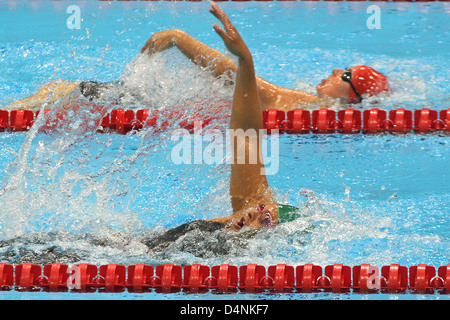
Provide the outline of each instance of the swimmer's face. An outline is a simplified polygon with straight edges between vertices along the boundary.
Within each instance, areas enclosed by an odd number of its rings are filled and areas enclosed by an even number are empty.
[[[235,220],[233,225],[228,229],[231,230],[237,231],[245,227],[250,227],[258,229],[264,227],[268,227],[272,225],[276,225],[278,221],[278,211],[277,207],[274,203],[273,205],[266,205],[262,208],[254,208],[243,211],[241,215]]]
[[[350,93],[351,87],[349,83],[342,80],[342,75],[345,70],[343,69],[333,69],[332,73],[327,79],[323,79],[321,83],[316,86],[317,93],[320,95],[325,95],[334,98],[348,98]]]

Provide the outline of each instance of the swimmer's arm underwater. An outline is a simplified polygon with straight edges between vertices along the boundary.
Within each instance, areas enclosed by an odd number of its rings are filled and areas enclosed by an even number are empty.
[[[156,52],[160,52],[175,46],[179,50],[189,59],[196,64],[206,68],[210,68],[215,77],[225,76],[232,80],[232,74],[237,72],[238,67],[231,58],[220,52],[199,41],[183,31],[178,29],[160,31],[152,35],[141,50],[141,54],[147,51],[150,55]],[[291,89],[278,86],[268,81],[256,76],[257,87],[260,95],[263,110],[274,108],[287,111],[286,110],[297,108],[302,104],[308,108],[307,104],[317,101],[317,96],[298,90]]]

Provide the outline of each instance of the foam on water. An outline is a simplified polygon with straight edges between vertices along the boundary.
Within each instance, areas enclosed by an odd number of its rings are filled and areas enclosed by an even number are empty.
[[[126,105],[139,105],[147,107],[159,108],[164,107],[172,107],[181,101],[191,99],[195,97],[201,97],[206,101],[212,97],[219,98],[230,98],[232,95],[232,86],[224,86],[224,79],[218,79],[212,76],[210,73],[188,61],[179,51],[173,49],[168,52],[154,54],[150,60],[146,54],[139,55],[126,66],[123,74],[118,78],[129,93],[135,94],[136,98],[122,101]]]

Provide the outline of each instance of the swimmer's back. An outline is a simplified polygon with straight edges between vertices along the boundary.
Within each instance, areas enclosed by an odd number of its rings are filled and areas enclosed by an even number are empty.
[[[161,235],[155,238],[149,240],[144,243],[151,249],[162,249],[168,246],[177,240],[185,235],[190,232],[194,232],[211,233],[217,230],[224,229],[224,224],[217,222],[202,220],[196,220],[191,222],[183,224],[177,227],[170,229]]]

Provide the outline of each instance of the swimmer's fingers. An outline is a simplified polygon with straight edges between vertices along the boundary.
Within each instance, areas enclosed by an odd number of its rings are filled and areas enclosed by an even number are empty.
[[[140,53],[142,54],[146,51],[147,51],[149,45],[148,44],[148,40],[145,45],[141,48]]]
[[[218,5],[213,2],[211,3],[211,7],[209,10],[224,26],[225,29],[227,33],[233,32],[236,30],[235,28],[228,17],[225,13]]]
[[[152,48],[152,44],[154,40],[152,39],[154,39],[154,35],[152,35],[146,42],[144,46],[141,48],[140,52],[143,53],[147,51],[148,50],[149,52],[147,53],[151,54],[150,51],[151,46]]]
[[[146,44],[142,47],[140,52],[142,53],[146,52],[150,55],[156,52],[162,51],[167,49],[171,47],[173,44],[173,40],[175,37],[175,30],[168,30],[164,31],[158,32],[154,34],[147,40]]]
[[[215,3],[211,3],[210,12],[217,18],[221,21],[224,26],[225,31],[218,25],[214,23],[213,27],[217,34],[223,39],[224,43],[230,52],[238,56],[243,57],[244,55],[248,55],[249,51],[245,44],[240,35],[227,16]]]
[[[222,38],[224,42],[226,42],[230,41],[230,39],[227,33],[218,25],[217,24],[213,24],[213,27],[217,34]]]
[[[214,23],[213,27],[216,32],[222,39],[225,45],[228,49],[229,51],[238,56],[241,56],[243,51],[241,47],[245,47],[245,45],[239,35],[238,37],[231,35],[223,30],[221,27]]]
[[[146,52],[150,55],[156,52],[154,43],[155,39],[154,40],[154,35],[148,39],[146,43],[142,48],[140,51],[142,53]]]

